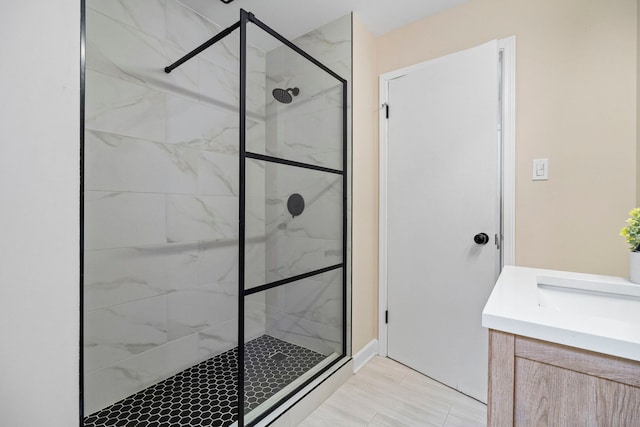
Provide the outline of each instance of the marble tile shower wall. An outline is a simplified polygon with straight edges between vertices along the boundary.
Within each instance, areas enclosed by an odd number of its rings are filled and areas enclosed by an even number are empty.
[[[342,262],[342,176],[280,165],[267,165],[265,169],[267,205],[266,211],[267,277],[269,281],[281,279]],[[266,144],[264,149],[268,154],[336,169],[342,169],[342,86],[337,80],[285,47],[280,47],[267,53],[267,93],[276,88],[298,87],[301,93],[289,104],[280,104],[271,97],[267,97]],[[342,329],[344,320],[342,314],[342,270],[339,269],[266,292],[267,316],[267,332],[273,336],[325,354],[342,351]],[[348,81],[351,77],[351,16],[347,15],[297,39],[293,42]],[[305,212],[293,219],[287,210],[287,199],[293,192],[303,195],[306,203]],[[346,105],[347,111],[350,117],[350,105]]]
[[[118,1],[88,0],[87,5],[86,131],[85,138],[85,350],[85,411],[87,415],[202,360],[236,346],[237,328],[238,109],[238,37],[236,33],[167,75],[162,68],[217,33],[221,28],[173,0],[138,0]],[[249,70],[249,125],[253,138],[265,140],[265,53],[251,47],[247,52],[255,68]],[[265,333],[265,295],[254,295],[247,303],[249,338]],[[248,262],[255,277],[265,279],[265,242],[252,246]],[[264,203],[252,203],[249,232],[264,237]],[[264,176],[252,176],[263,185],[252,196],[264,201]]]

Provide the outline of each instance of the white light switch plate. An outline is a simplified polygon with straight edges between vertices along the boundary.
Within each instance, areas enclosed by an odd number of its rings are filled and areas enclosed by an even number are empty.
[[[537,180],[548,180],[548,159],[534,159],[533,161],[532,180],[536,181]]]

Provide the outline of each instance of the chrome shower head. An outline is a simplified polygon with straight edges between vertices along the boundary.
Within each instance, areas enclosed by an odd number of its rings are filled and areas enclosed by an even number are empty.
[[[279,103],[287,104],[291,103],[293,99],[292,95],[294,96],[298,96],[300,90],[296,87],[290,88],[285,89],[277,88],[272,91],[273,96]]]

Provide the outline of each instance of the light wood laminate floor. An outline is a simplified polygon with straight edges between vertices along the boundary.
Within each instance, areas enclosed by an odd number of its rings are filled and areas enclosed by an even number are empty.
[[[486,405],[455,391],[411,369],[388,358],[376,357],[353,376],[300,424],[301,427],[356,426],[486,426]]]

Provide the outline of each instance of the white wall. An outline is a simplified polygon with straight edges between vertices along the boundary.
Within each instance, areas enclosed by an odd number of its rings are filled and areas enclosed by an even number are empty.
[[[2,99],[2,117],[0,121],[0,222],[0,382],[0,426],[41,426],[64,427],[77,425],[78,415],[79,233],[79,102],[80,2],[76,0],[0,2],[0,92]]]

